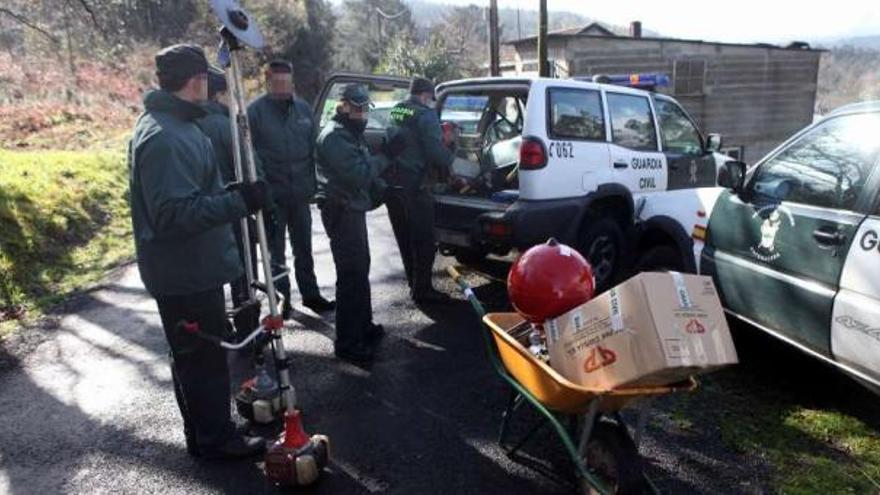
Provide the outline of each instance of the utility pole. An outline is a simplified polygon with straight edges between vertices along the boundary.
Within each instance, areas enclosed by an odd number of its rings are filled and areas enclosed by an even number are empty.
[[[489,13],[489,46],[490,76],[495,77],[500,76],[500,62],[499,43],[498,20],[498,9],[497,0],[490,0]]]
[[[521,14],[521,9],[517,7],[517,39],[522,39],[522,33]]]
[[[537,49],[539,72],[539,77],[549,77],[549,70],[547,44],[547,0],[539,0],[539,26],[537,44]]]

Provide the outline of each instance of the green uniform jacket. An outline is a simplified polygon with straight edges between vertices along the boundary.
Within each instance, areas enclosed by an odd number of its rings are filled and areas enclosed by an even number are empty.
[[[229,110],[227,106],[215,101],[210,101],[202,105],[207,114],[196,121],[202,131],[212,142],[218,165],[220,169],[222,180],[224,184],[236,182],[234,164],[232,135],[229,117]],[[260,179],[265,179],[259,157],[255,156],[257,176]],[[246,176],[246,165],[242,162],[243,172]]]
[[[317,198],[319,202],[324,201],[340,203],[356,211],[369,211],[374,207],[384,192],[385,184],[379,177],[389,163],[383,155],[371,155],[368,145],[363,136],[356,136],[337,121],[331,120],[322,130],[317,140],[316,156],[317,160],[318,186]]]
[[[424,105],[415,97],[411,98],[396,105],[391,112],[391,125],[388,130],[388,138],[392,139],[397,133],[402,133],[405,141],[405,147],[402,153],[394,159],[394,164],[397,184],[407,189],[417,189],[425,184],[428,172],[432,169],[447,169],[453,163],[455,155],[443,144],[439,118],[436,111]]]
[[[224,185],[235,181],[234,160],[232,153],[233,147],[228,107],[216,101],[210,101],[201,105],[207,114],[198,120],[197,124],[205,135],[211,140]]]
[[[132,220],[139,270],[146,288],[153,295],[182,295],[216,288],[241,276],[242,268],[230,223],[247,214],[247,208],[240,193],[226,192],[223,187],[211,142],[194,122],[206,114],[200,106],[184,101],[165,91],[157,90],[146,94],[144,98],[145,112],[138,118],[129,146],[130,194]]]
[[[253,144],[263,168],[273,200],[277,203],[285,203],[291,200],[310,201],[315,193],[316,184],[314,158],[314,148],[317,129],[311,107],[304,101],[294,98],[291,104],[283,104],[273,99],[267,94],[256,99],[248,107],[247,111],[252,133]]]

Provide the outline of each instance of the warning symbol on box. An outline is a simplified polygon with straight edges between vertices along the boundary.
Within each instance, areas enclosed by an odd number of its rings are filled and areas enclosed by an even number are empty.
[[[702,325],[700,321],[696,318],[692,318],[685,326],[685,331],[692,334],[699,333],[705,333],[706,329],[704,325]]]

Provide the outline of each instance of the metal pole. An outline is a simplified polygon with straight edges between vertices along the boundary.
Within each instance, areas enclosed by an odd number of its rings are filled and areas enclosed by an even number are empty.
[[[547,47],[547,0],[539,0],[539,29],[537,41],[537,51],[539,70],[539,77],[549,77],[549,69]]]
[[[255,182],[257,178],[254,154],[248,120],[244,110],[245,106],[242,86],[239,52],[240,48],[235,40],[228,40],[230,45],[230,76],[233,81],[232,90],[236,113],[233,125],[239,129],[244,155],[248,182]],[[271,257],[268,247],[268,241],[265,227],[263,211],[259,210],[255,215],[256,228],[265,283],[266,292],[269,302],[270,318],[276,321],[280,316],[274,279],[271,269]],[[291,384],[288,367],[284,365],[279,367],[279,379],[283,392],[287,411],[291,412],[295,411],[296,397],[295,390]],[[274,346],[275,356],[278,362],[285,363],[286,357],[283,344]]]
[[[256,276],[253,269],[253,264],[248,221],[248,217],[244,217],[240,219],[240,229],[242,240],[243,251],[243,256],[245,264],[245,272],[248,289],[248,304],[254,304],[256,297],[254,283]],[[230,122],[233,150],[234,168],[235,178],[237,182],[244,182],[244,178],[241,160],[241,142],[237,122],[237,117],[239,113],[238,100],[236,96],[229,100]],[[226,74],[228,88],[232,88],[236,87],[236,78],[230,69]]]
[[[489,13],[489,39],[490,61],[490,76],[496,77],[500,75],[500,63],[498,25],[498,7],[497,0],[490,0]]]

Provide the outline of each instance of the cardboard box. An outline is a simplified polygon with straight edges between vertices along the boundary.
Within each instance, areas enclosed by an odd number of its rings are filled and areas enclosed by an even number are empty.
[[[577,308],[555,319],[549,320],[545,326],[551,366],[571,381],[592,388],[610,388],[669,384],[737,362],[736,352],[715,287],[710,277],[675,273],[643,273],[634,277]]]

